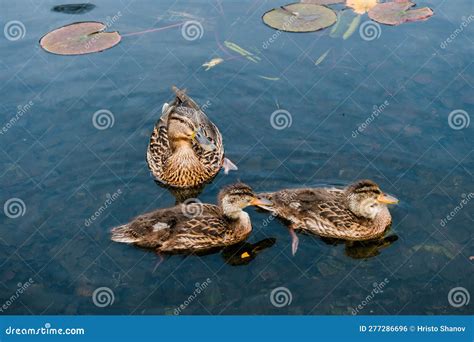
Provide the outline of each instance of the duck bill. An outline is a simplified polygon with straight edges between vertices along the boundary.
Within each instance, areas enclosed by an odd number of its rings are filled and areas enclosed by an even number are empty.
[[[199,129],[194,133],[194,137],[193,137],[198,143],[205,151],[214,151],[216,148],[215,144],[207,138],[202,130],[203,129]]]
[[[386,194],[382,194],[378,196],[377,200],[379,203],[386,204],[396,204],[400,201],[398,199],[390,195]]]
[[[250,201],[250,205],[257,206],[272,206],[273,204],[272,202],[264,198],[260,198],[256,197]]]

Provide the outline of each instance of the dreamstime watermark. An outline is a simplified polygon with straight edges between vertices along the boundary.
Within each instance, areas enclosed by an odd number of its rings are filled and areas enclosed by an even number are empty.
[[[468,195],[464,194],[461,195],[462,199],[459,203],[459,204],[454,207],[450,212],[450,213],[443,218],[441,219],[440,224],[444,228],[450,220],[451,221],[474,197],[474,193],[469,193],[467,194]]]
[[[200,110],[204,112],[209,108],[212,106],[212,102],[210,100],[206,100],[206,101],[201,107],[200,105]]]
[[[469,127],[470,122],[470,118],[469,114],[465,111],[461,109],[456,109],[449,113],[448,118],[448,123],[450,127],[454,130],[460,130]]]
[[[188,41],[194,41],[202,38],[204,33],[204,29],[202,25],[199,21],[195,20],[189,20],[184,23],[181,29],[181,33],[183,38]]]
[[[277,130],[282,130],[291,127],[292,123],[292,116],[290,112],[286,110],[282,109],[278,109],[273,112],[270,117],[270,122],[272,127]]]
[[[467,26],[474,21],[474,15],[470,14],[469,17],[462,17],[462,21],[459,27],[454,30],[450,35],[450,36],[440,43],[440,49],[444,49],[457,38],[458,35],[462,33]]]
[[[386,100],[380,105],[374,105],[373,110],[371,114],[363,123],[358,126],[356,130],[352,131],[352,137],[355,138],[367,128],[389,105],[390,103]]]
[[[455,287],[450,290],[448,294],[448,301],[451,306],[455,308],[459,308],[463,306],[467,306],[469,304],[470,300],[470,294],[468,290],[466,288],[462,287]]]
[[[24,201],[22,199],[18,198],[9,198],[4,204],[4,212],[7,217],[14,219],[25,215],[26,211],[26,205]]]
[[[93,212],[95,213],[85,220],[84,225],[88,228],[95,220],[99,218],[108,207],[119,198],[122,193],[121,189],[118,189],[118,190],[111,195],[111,194],[107,193],[106,196],[107,199],[104,202],[95,212]]]
[[[210,278],[208,278],[202,283],[197,282],[195,285],[195,288],[192,294],[181,304],[174,310],[174,315],[180,315],[184,309],[185,310],[208,286],[212,283],[212,282]]]
[[[282,33],[282,31],[284,31],[299,17],[295,15],[291,15],[287,21],[286,19],[282,26],[283,30],[275,30],[277,31],[273,33],[271,37],[262,43],[262,48],[264,49],[268,49],[269,46],[277,40]]]
[[[14,20],[6,23],[4,27],[4,34],[7,40],[12,41],[17,41],[24,38],[26,34],[26,28],[24,24],[20,21],[16,20]]]
[[[203,203],[198,199],[196,198],[189,198],[184,201],[181,206],[181,210],[184,216],[188,218],[194,218],[201,215],[203,213],[204,207]]]
[[[25,283],[18,283],[17,285],[17,289],[14,294],[7,299],[0,308],[0,313],[2,313],[7,310],[34,282],[33,278],[29,278]]]
[[[114,292],[110,288],[106,287],[100,287],[95,290],[94,291],[92,295],[92,300],[95,306],[102,308],[108,306],[113,305],[115,298]]]
[[[122,16],[122,15],[121,11],[118,11],[115,15],[111,16],[107,16],[104,20],[105,29],[103,30],[110,29]],[[88,49],[92,46],[97,42],[99,38],[94,36],[86,43],[85,48]]]
[[[107,16],[105,19],[104,23],[107,28],[111,28],[122,16],[121,10],[120,12],[119,10],[115,15],[111,16]]]
[[[372,41],[378,39],[381,35],[381,26],[377,23],[373,21],[369,20],[367,20],[360,25],[359,30],[359,34],[362,39],[366,41]]]
[[[289,306],[292,302],[293,297],[291,292],[288,288],[284,287],[278,287],[274,289],[273,289],[270,294],[270,301],[272,305],[278,308],[281,308],[285,306]]]
[[[0,135],[7,133],[7,131],[15,125],[27,112],[31,110],[31,109],[34,105],[34,101],[30,101],[25,104],[26,105],[21,105],[17,106],[17,111],[13,117],[7,122],[6,122],[0,130]]]
[[[47,336],[54,335],[85,335],[85,329],[81,328],[53,328],[50,323],[44,323],[44,327],[36,328],[17,328],[10,326],[5,329],[5,334],[8,335],[49,335]]]
[[[112,112],[108,110],[104,109],[100,109],[93,114],[92,121],[94,127],[99,130],[105,130],[113,126],[115,122],[115,118]]]
[[[294,209],[298,209],[298,208],[300,204],[292,200],[297,197],[297,193],[292,193],[282,192],[278,197],[278,201],[282,203],[279,205],[288,206]],[[266,218],[262,221],[262,227],[266,227],[279,215],[275,212],[271,212],[271,214]]]
[[[389,282],[389,278],[385,278],[384,280],[379,283],[378,282],[374,282],[372,291],[364,298],[360,304],[359,304],[354,308],[352,308],[352,315],[356,315],[368,305],[374,298],[377,294],[382,293],[383,293],[383,289],[386,287]]]

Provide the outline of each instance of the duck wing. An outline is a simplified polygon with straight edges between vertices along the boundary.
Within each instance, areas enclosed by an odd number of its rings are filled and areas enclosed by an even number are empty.
[[[225,245],[225,242],[232,233],[229,223],[223,216],[220,208],[210,204],[193,203],[191,204],[183,204],[170,208],[157,210],[137,217],[129,224],[112,229],[112,240],[119,242],[132,243],[144,247],[157,248],[161,251],[166,252],[195,251],[208,249]]]
[[[364,224],[367,220],[359,218],[346,208],[342,196],[344,190],[333,188],[326,189],[320,188],[312,189],[291,189],[270,193],[265,193],[261,195],[273,202],[273,207],[262,207],[263,209],[268,210],[290,222],[290,227],[294,229],[299,229],[323,236],[342,239],[356,240],[365,233],[367,229]]]

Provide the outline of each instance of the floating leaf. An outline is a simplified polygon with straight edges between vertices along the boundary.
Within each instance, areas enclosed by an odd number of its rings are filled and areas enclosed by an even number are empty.
[[[383,24],[390,25],[399,25],[406,22],[410,22],[422,20],[425,20],[430,17],[434,14],[430,8],[426,7],[418,9],[410,10],[415,4],[411,2],[388,2],[386,3],[381,3],[372,8],[368,13],[369,17],[373,20]]]
[[[345,33],[344,33],[342,37],[345,41],[347,39],[355,32],[359,25],[361,20],[361,15],[357,15],[353,20],[349,26],[349,27]]]
[[[281,78],[275,77],[269,77],[261,75],[258,75],[258,77],[259,77],[266,80],[275,81],[277,81]]]
[[[304,4],[308,4],[325,5],[331,5],[333,4],[344,3],[345,0],[301,0],[300,2]]]
[[[354,10],[355,13],[359,14],[363,14],[367,12],[371,9],[378,4],[378,0],[347,0],[347,1],[346,5]]]
[[[326,7],[313,4],[308,4],[294,3],[270,10],[264,14],[262,18],[265,24],[277,30],[291,32],[310,32],[320,30],[332,25],[336,22],[337,17],[334,11]]]
[[[99,22],[78,22],[61,27],[50,32],[41,38],[40,44],[43,49],[53,54],[66,55],[77,55],[98,52],[108,49],[120,43],[121,37],[118,32],[104,32],[107,26]]]
[[[213,67],[214,67],[219,64],[223,62],[225,60],[221,58],[214,58],[207,62],[205,63],[201,66],[206,67],[205,71],[207,71]]]
[[[246,50],[242,48],[236,44],[228,41],[224,41],[224,45],[231,50],[245,57],[255,63],[259,63],[257,62],[261,60],[261,58]]]
[[[245,252],[241,254],[241,257],[242,259],[250,257],[250,254],[247,252]]]
[[[56,12],[68,14],[81,14],[86,13],[92,10],[96,7],[94,4],[86,3],[82,3],[80,4],[66,4],[54,6],[51,10],[51,11]]]
[[[356,17],[358,17],[357,13],[356,15],[352,10],[344,10],[337,13],[337,22],[335,26],[333,26],[329,34],[331,38],[338,38],[343,36],[347,31]]]
[[[316,60],[315,65],[319,65],[327,56],[331,49],[328,49],[327,51]]]

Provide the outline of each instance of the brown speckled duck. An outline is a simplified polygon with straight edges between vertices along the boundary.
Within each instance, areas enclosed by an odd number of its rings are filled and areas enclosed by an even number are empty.
[[[263,206],[259,207],[270,211],[275,215],[288,221],[293,240],[292,247],[293,254],[297,252],[298,240],[293,230],[300,230],[325,237],[357,241],[374,239],[383,235],[386,229],[391,223],[391,216],[386,204],[394,204],[398,202],[396,198],[383,193],[377,184],[369,180],[360,180],[343,189],[331,188],[315,188],[287,189],[275,192],[259,194],[260,196],[269,200],[274,204],[270,207]]]
[[[166,185],[178,188],[196,187],[213,179],[222,167],[226,171],[238,169],[234,164],[224,157],[224,149],[221,134],[218,129],[208,118],[197,104],[181,90],[173,86],[177,98],[170,104],[164,103],[162,111],[162,115],[156,124],[152,133],[147,152],[147,160],[149,168],[156,179]]]
[[[251,232],[252,228],[249,215],[241,209],[251,205],[260,205],[271,206],[271,201],[257,198],[250,187],[242,183],[238,183],[226,187],[219,192],[217,205],[199,203],[181,204],[171,208],[161,209],[139,216],[127,224],[112,229],[112,241],[126,243],[148,248],[155,248],[157,252],[172,253],[190,253],[207,251],[219,247],[229,246],[245,240]]]

